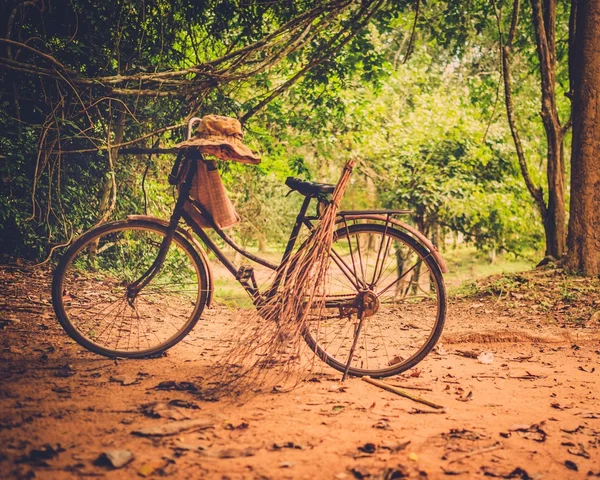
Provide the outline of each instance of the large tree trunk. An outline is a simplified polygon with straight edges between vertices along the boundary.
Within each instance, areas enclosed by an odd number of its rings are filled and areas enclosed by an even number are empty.
[[[600,54],[600,2],[593,0],[573,0],[572,14],[574,18],[571,24],[574,28],[570,52],[570,69],[573,98],[573,128],[570,213],[568,240],[567,266],[588,276],[600,275]]]

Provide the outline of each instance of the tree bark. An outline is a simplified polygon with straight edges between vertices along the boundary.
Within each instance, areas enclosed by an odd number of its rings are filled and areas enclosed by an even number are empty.
[[[600,275],[600,55],[600,2],[593,0],[573,0],[572,13],[574,17],[571,25],[574,29],[569,53],[571,82],[573,98],[573,128],[571,182],[570,217],[569,221],[567,266],[587,276]]]
[[[565,254],[566,246],[565,176],[563,148],[564,135],[567,129],[561,125],[556,102],[555,82],[556,62],[555,60],[556,0],[531,0],[533,25],[535,30],[537,51],[540,64],[541,92],[541,115],[546,135],[547,147],[547,169],[548,199],[545,200],[542,188],[535,185],[530,175],[527,161],[518,130],[514,110],[514,103],[512,91],[511,66],[512,48],[519,20],[520,0],[513,0],[510,29],[505,38],[502,32],[501,12],[494,3],[500,39],[500,50],[507,116],[508,121],[515,146],[521,172],[528,190],[534,200],[543,222],[546,244],[546,255],[559,259]]]
[[[561,258],[566,252],[566,221],[565,198],[565,172],[563,152],[563,142],[565,130],[561,125],[557,108],[555,87],[556,81],[556,62],[555,57],[556,39],[556,0],[531,0],[533,22],[536,38],[537,53],[540,65],[541,91],[541,116],[546,134],[547,148],[547,171],[548,193],[547,209],[543,220],[546,238],[546,254],[557,259]]]

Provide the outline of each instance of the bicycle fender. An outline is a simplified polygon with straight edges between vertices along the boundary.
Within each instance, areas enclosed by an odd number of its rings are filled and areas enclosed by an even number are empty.
[[[178,227],[176,231],[186,238],[197,250],[200,256],[207,274],[208,284],[208,288],[206,305],[209,309],[212,303],[214,291],[214,285],[212,275],[212,271],[209,263],[207,254],[199,241],[189,232],[179,227]],[[159,218],[146,215],[128,215],[126,219],[155,222],[167,227],[169,226],[169,221],[164,219]]]
[[[381,221],[385,223],[388,222],[398,228],[407,232],[414,237],[427,248],[438,264],[443,274],[449,271],[445,261],[436,247],[427,237],[414,227],[398,220],[384,215],[366,214],[357,214],[355,215],[345,215],[336,220],[338,224],[342,222],[344,218],[351,220],[358,220],[360,219]]]

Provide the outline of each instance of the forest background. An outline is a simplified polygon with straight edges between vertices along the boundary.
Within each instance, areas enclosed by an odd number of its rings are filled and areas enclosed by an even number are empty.
[[[560,153],[565,181],[569,176],[571,90],[568,67],[570,1],[469,1],[438,0],[251,2],[225,0],[73,1],[7,1],[2,6],[0,97],[0,253],[42,260],[94,224],[138,212],[168,218],[176,193],[165,181],[174,159],[171,147],[184,138],[187,118],[213,113],[241,118],[246,132],[245,142],[263,157],[262,165],[254,167],[222,162],[219,167],[242,220],[234,235],[245,245],[264,250],[283,244],[300,202],[296,195],[286,197],[285,178],[290,175],[321,181],[334,181],[347,158],[358,158],[358,167],[343,206],[351,208],[410,208],[412,222],[443,249],[464,245],[474,245],[486,263],[499,257],[534,264],[549,253],[559,258],[549,244],[544,208],[550,205],[548,124],[540,113],[545,87],[536,8],[543,8],[545,27],[552,25],[552,83],[556,114],[563,119]],[[561,206],[569,209],[568,180]]]

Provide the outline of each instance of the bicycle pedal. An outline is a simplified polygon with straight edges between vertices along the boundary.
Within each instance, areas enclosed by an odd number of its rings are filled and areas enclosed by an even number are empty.
[[[254,271],[253,267],[249,266],[240,266],[236,274],[236,280],[237,280],[243,283],[248,281],[252,279],[254,275]]]

